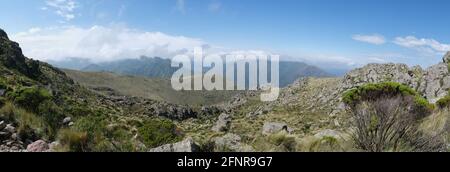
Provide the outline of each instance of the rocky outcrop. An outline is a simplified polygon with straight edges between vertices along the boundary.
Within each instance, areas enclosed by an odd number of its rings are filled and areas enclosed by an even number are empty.
[[[213,126],[212,131],[219,132],[223,132],[228,131],[229,128],[231,123],[231,116],[227,114],[224,113],[219,116],[217,121],[215,125]]]
[[[352,71],[347,74],[339,88],[343,91],[368,83],[376,83],[389,81],[401,83],[409,86],[420,93],[431,102],[434,103],[441,98],[445,96],[450,88],[450,78],[448,64],[444,63],[440,63],[432,66],[424,70],[417,66],[411,68],[404,64],[370,64],[364,67]],[[449,62],[450,57],[450,53],[447,53],[443,60],[445,62]]]
[[[443,59],[443,62],[446,63],[450,63],[450,51],[448,52],[447,52]]]
[[[192,138],[188,138],[184,140],[184,141],[172,144],[168,144],[155,148],[152,149],[148,152],[198,152],[200,149],[198,145],[194,142]]]
[[[262,130],[262,134],[266,135],[271,134],[275,134],[280,132],[284,132],[291,133],[292,131],[293,130],[289,128],[287,124],[284,123],[268,122],[266,123],[265,123]]]
[[[34,78],[38,77],[41,73],[39,69],[39,65],[35,65],[39,63],[38,62],[27,58],[23,55],[22,50],[17,42],[10,41],[6,33],[2,30],[0,30],[0,64],[2,64],[6,67],[12,69],[14,69],[25,75],[29,77]]]
[[[4,121],[0,121],[0,152],[21,152],[25,151],[25,145],[18,137],[17,131],[14,125],[12,124],[8,124]]]

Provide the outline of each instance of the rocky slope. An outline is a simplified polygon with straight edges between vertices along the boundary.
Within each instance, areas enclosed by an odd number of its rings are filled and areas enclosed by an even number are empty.
[[[91,135],[90,128],[96,125],[106,127],[98,131],[105,139],[102,144],[107,144],[110,151],[119,151],[123,145],[119,142],[128,141],[123,138],[129,139],[132,149],[136,149],[144,139],[137,136],[137,130],[143,126],[140,122],[159,118],[170,119],[175,121],[211,115],[221,112],[210,107],[199,108],[172,104],[160,101],[122,95],[110,89],[108,94],[99,94],[95,91],[86,88],[75,82],[62,71],[48,64],[25,57],[18,44],[10,40],[5,32],[0,29],[0,139],[0,151],[25,151],[29,145],[31,150],[36,150],[35,145],[44,145],[43,141],[48,144],[53,142],[58,143],[63,138],[60,133],[76,134],[80,132],[79,138],[85,135],[80,130],[87,130],[86,135]],[[116,130],[124,133],[117,136],[122,138],[110,138],[108,132],[117,132]],[[30,101],[30,106],[19,101]],[[119,125],[127,130],[113,128]],[[66,119],[73,120],[67,123]],[[73,147],[69,146],[66,150]],[[95,119],[100,121],[91,121]]]

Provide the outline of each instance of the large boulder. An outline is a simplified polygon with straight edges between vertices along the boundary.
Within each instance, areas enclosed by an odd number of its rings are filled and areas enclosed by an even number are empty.
[[[266,135],[278,133],[283,131],[289,133],[293,132],[291,131],[293,130],[289,128],[287,124],[283,123],[272,122],[268,122],[266,123],[265,123],[262,130],[262,134]]]
[[[192,138],[188,138],[183,141],[172,144],[168,144],[155,148],[152,149],[148,152],[198,152],[200,148],[199,147],[193,140]]]
[[[46,142],[42,140],[38,140],[38,141],[32,143],[27,146],[27,151],[30,152],[45,152],[49,150],[49,146]]]
[[[230,115],[224,113],[222,114],[218,117],[218,119],[215,125],[216,126],[213,126],[212,130],[216,132],[224,132],[228,130],[230,126],[231,122],[231,118]]]

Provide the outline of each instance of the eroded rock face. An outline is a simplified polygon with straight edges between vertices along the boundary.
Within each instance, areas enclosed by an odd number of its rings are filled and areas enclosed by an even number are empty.
[[[199,150],[199,146],[194,142],[192,138],[188,138],[184,140],[184,141],[172,144],[168,144],[155,148],[152,149],[148,152],[198,152]]]

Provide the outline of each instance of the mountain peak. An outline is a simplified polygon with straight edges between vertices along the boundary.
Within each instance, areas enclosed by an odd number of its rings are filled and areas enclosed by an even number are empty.
[[[0,38],[4,38],[9,39],[8,36],[4,30],[0,28]]]

